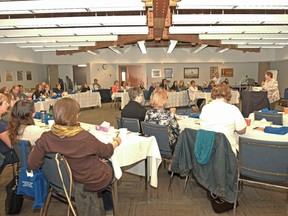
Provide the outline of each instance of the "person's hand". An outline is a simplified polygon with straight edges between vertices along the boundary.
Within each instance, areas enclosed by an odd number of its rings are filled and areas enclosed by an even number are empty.
[[[120,137],[118,136],[114,138],[113,137],[113,142],[117,142],[117,146],[119,146],[120,145],[122,141]]]

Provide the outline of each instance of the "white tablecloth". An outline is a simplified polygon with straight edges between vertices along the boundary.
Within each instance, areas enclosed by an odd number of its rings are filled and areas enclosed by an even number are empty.
[[[129,100],[130,100],[128,92],[117,92],[113,94],[112,97],[120,97],[121,99],[121,109],[122,109],[124,108],[127,103],[128,105]],[[113,98],[112,99],[113,101]]]
[[[181,107],[188,106],[189,100],[188,94],[187,91],[182,91],[178,92],[168,92],[168,99],[167,103],[165,107],[167,108],[176,107]]]
[[[197,91],[199,92],[195,92],[195,95],[196,99],[200,99],[201,98],[206,100],[206,104],[210,101],[211,97],[211,93],[209,92],[203,92]],[[231,100],[228,102],[231,104],[237,104],[239,103],[239,99],[240,95],[238,91],[231,91],[232,95]]]
[[[101,107],[101,97],[99,92],[84,92],[86,93],[69,94],[62,97],[69,97],[75,99],[79,104],[81,108],[92,107],[97,106]],[[58,99],[47,99],[44,101],[38,102],[34,104],[36,113],[37,112],[39,112],[42,110],[46,110],[48,113],[49,107],[50,105],[54,105],[57,100]]]
[[[288,126],[288,114],[282,113],[283,115],[283,126]],[[250,119],[253,121],[255,120],[254,113],[255,112],[251,113],[250,113],[248,117]]]

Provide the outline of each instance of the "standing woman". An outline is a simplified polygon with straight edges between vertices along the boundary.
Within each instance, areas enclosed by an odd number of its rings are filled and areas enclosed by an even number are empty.
[[[35,125],[33,118],[35,113],[34,103],[33,101],[25,100],[18,100],[14,105],[11,112],[11,119],[9,122],[8,127],[9,137],[11,141],[11,143],[16,143],[20,140],[25,140],[30,141],[31,146],[35,146],[35,143],[40,137],[44,131],[44,129],[40,128],[41,127]]]
[[[89,191],[96,191],[105,190],[110,185],[113,178],[113,169],[110,163],[106,160],[112,156],[116,147],[120,145],[121,141],[120,137],[115,137],[112,142],[107,144],[103,143],[90,133],[82,128],[78,122],[78,118],[80,111],[80,106],[77,101],[71,98],[62,98],[55,103],[53,111],[53,117],[55,122],[50,131],[44,132],[29,155],[27,163],[29,169],[35,169],[41,167],[44,161],[45,155],[49,153],[59,153],[65,156],[72,172],[73,181],[83,184],[85,189]],[[76,198],[76,204],[77,202],[77,196]],[[81,212],[77,212],[81,215]]]
[[[263,86],[263,90],[267,91],[267,95],[270,105],[270,109],[275,109],[275,106],[277,102],[280,98],[280,96],[278,86],[278,82],[274,79],[273,78],[273,73],[269,71],[268,70],[265,74],[265,81]]]
[[[7,101],[7,99],[5,95],[0,93],[0,153],[5,156],[4,162],[0,168],[0,172],[1,174],[6,165],[16,163],[19,161],[15,152],[12,148],[11,142],[8,135],[7,126],[7,122],[2,119],[2,115],[7,112],[9,105]]]

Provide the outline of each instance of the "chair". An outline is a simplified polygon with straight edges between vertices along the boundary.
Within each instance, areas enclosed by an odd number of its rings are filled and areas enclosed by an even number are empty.
[[[188,101],[189,99],[188,103],[188,107],[196,106],[196,101],[197,103],[196,97],[194,100],[190,98],[189,88],[188,90],[187,88],[187,91]]]
[[[283,114],[281,113],[267,113],[258,111],[254,111],[254,117],[255,115],[254,119],[256,120],[260,120],[264,118],[268,121],[273,121],[271,122],[275,125],[283,125]]]
[[[25,146],[26,154],[25,156],[27,160],[27,158],[32,149],[32,147],[29,141],[24,140],[20,140],[19,142],[13,145],[13,147],[15,151],[20,163],[23,165],[24,161],[23,158],[24,156],[22,152],[21,142],[25,142]]]
[[[122,126],[123,128],[127,128],[129,131],[136,132],[141,132],[140,123],[139,124],[139,119],[132,118],[128,118],[122,117]]]
[[[118,129],[121,128],[122,128],[122,118],[119,116],[115,116],[117,124]]]
[[[46,215],[52,196],[61,201],[67,203],[69,199],[75,200],[75,193],[74,189],[70,184],[72,180],[72,174],[69,165],[64,156],[57,154],[46,154],[42,167],[47,183],[50,188],[50,190],[44,205],[44,207],[41,211],[40,215]],[[113,204],[114,208],[113,211],[115,216],[117,213],[118,200],[117,193],[117,183],[114,182],[112,185],[112,190]],[[55,157],[57,157],[59,162],[60,171],[59,172]],[[91,192],[85,191],[84,193],[94,194],[98,197],[97,192]],[[74,211],[76,210],[72,210],[72,205],[68,205],[68,216],[70,210]],[[66,194],[63,186],[64,183],[67,192]],[[63,182],[61,179],[60,175],[62,175]],[[71,184],[74,185],[74,182]],[[81,183],[77,183],[78,185]],[[87,198],[89,200],[88,195]],[[95,199],[92,200],[96,201]]]
[[[186,176],[183,192],[185,191],[190,173],[194,176],[197,182],[205,188],[217,196],[222,197],[226,201],[232,203],[235,201],[237,186],[237,159],[230,145],[230,143],[226,136],[222,133],[214,132],[214,141],[210,158],[205,164],[201,164],[198,162],[194,153],[196,138],[198,131],[190,128],[185,128],[181,133],[175,148],[173,156],[171,168],[172,172],[169,187],[170,189],[173,178],[173,173],[179,173],[183,176]]]
[[[152,123],[144,122],[145,121],[141,122],[142,130],[143,134],[146,135],[151,136],[155,136],[155,137],[157,141],[161,156],[164,160],[171,162],[172,154],[171,148],[170,147],[169,140],[168,127],[165,125],[160,125]]]
[[[118,107],[119,109],[121,106],[120,107],[121,103],[121,97],[117,97],[113,95],[115,94],[112,92],[112,88],[110,89],[110,93],[112,101],[110,108],[111,107],[114,105],[114,108]]]
[[[146,103],[150,103],[150,100],[149,91],[146,89],[143,90],[144,100],[144,105],[145,107]]]
[[[287,142],[280,142],[259,140],[249,139],[251,138],[239,137],[239,150],[238,179],[238,183],[243,182],[247,182],[253,184],[257,184],[270,187],[274,187],[287,190],[287,200],[288,198],[288,146]],[[236,214],[235,205],[234,207],[234,215]],[[237,192],[236,201],[238,197],[238,193]]]

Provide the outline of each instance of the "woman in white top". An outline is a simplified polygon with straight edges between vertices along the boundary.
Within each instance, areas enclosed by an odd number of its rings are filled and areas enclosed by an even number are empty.
[[[196,87],[196,82],[193,80],[191,80],[189,90],[188,88],[189,96],[190,100],[193,101],[197,100],[196,103],[198,108],[200,108],[202,103],[205,99],[201,98],[200,99],[196,99],[196,92],[198,92],[199,91],[197,85]]]
[[[215,78],[214,76],[212,80],[216,83],[214,84],[217,85],[221,83],[221,78],[219,77],[219,73],[217,73],[219,72],[215,73]]]
[[[240,134],[244,134],[246,131],[246,124],[245,120],[240,111],[237,107],[228,103],[232,97],[231,90],[226,84],[221,84],[216,86],[212,89],[211,96],[213,101],[203,107],[202,111],[200,115],[200,128],[205,130],[219,132],[225,134],[229,141],[232,149],[235,154],[238,149],[238,144],[236,138],[236,133]]]
[[[38,140],[44,131],[44,129],[40,128],[41,127],[35,125],[33,118],[35,113],[34,103],[33,101],[25,100],[18,100],[14,105],[11,112],[11,119],[9,122],[8,130],[11,143],[17,143],[19,139],[20,140],[28,140],[32,146],[34,146],[36,141]]]

